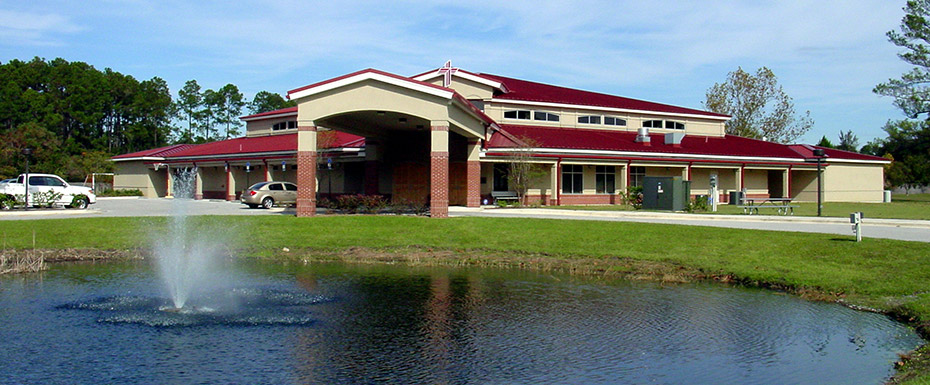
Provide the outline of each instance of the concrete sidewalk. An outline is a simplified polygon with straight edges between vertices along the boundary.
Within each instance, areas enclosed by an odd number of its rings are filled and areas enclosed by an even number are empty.
[[[826,217],[751,215],[721,215],[644,211],[596,211],[535,208],[506,208],[488,207],[476,208],[450,207],[450,216],[457,217],[477,216],[485,217],[534,218],[580,220],[590,220],[691,225],[745,229],[822,233],[853,236],[848,218]],[[863,237],[881,238],[925,242],[930,242],[930,221],[889,219],[875,219],[865,218],[863,222]]]

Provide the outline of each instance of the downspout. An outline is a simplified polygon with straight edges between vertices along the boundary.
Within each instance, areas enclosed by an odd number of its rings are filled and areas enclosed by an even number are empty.
[[[561,181],[562,176],[561,165],[562,159],[561,157],[557,159],[557,184],[553,190],[556,194],[556,205],[561,207],[561,189],[562,179]]]

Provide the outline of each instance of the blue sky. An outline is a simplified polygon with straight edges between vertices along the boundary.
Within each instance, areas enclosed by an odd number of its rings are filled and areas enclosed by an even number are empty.
[[[714,2],[648,1],[389,1],[179,1],[157,0],[42,1],[0,0],[0,60],[62,57],[70,61],[84,61],[100,69],[108,67],[141,80],[159,76],[167,81],[174,95],[186,80],[195,79],[205,88],[217,89],[227,83],[236,84],[249,100],[258,91],[282,92],[368,67],[408,76],[438,67],[450,59],[459,68],[700,109],[706,90],[739,66],[750,72],[763,65],[772,69],[799,111],[809,110],[816,124],[801,142],[816,142],[823,134],[836,143],[840,130],[854,130],[863,145],[872,138],[885,136],[881,128],[887,120],[904,118],[889,99],[872,94],[872,87],[909,69],[896,55],[900,50],[887,41],[885,32],[899,27],[905,0],[817,1],[718,1]]]

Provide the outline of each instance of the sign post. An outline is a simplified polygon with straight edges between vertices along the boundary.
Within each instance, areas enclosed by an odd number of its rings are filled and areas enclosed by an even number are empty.
[[[709,183],[709,190],[708,197],[712,212],[717,212],[718,196],[717,183],[718,175],[715,173],[711,173]]]

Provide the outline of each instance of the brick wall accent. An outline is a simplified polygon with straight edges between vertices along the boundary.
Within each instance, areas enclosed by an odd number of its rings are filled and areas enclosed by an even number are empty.
[[[449,160],[449,205],[465,206],[467,202],[467,166],[466,162]]]
[[[449,156],[448,151],[436,151],[430,153],[430,213],[432,218],[444,218],[448,217],[449,194]]]
[[[393,168],[393,183],[392,198],[395,203],[427,203],[427,198],[430,193],[429,185],[430,181],[429,174],[429,166],[424,163],[414,162],[401,162],[395,164]]]
[[[467,190],[466,207],[480,207],[481,199],[480,193],[481,189],[480,181],[481,175],[481,167],[479,161],[467,161],[466,190]]]
[[[595,205],[618,204],[622,204],[623,202],[621,196],[608,194],[586,194],[582,195],[568,194],[563,194],[561,197],[561,205]]]

